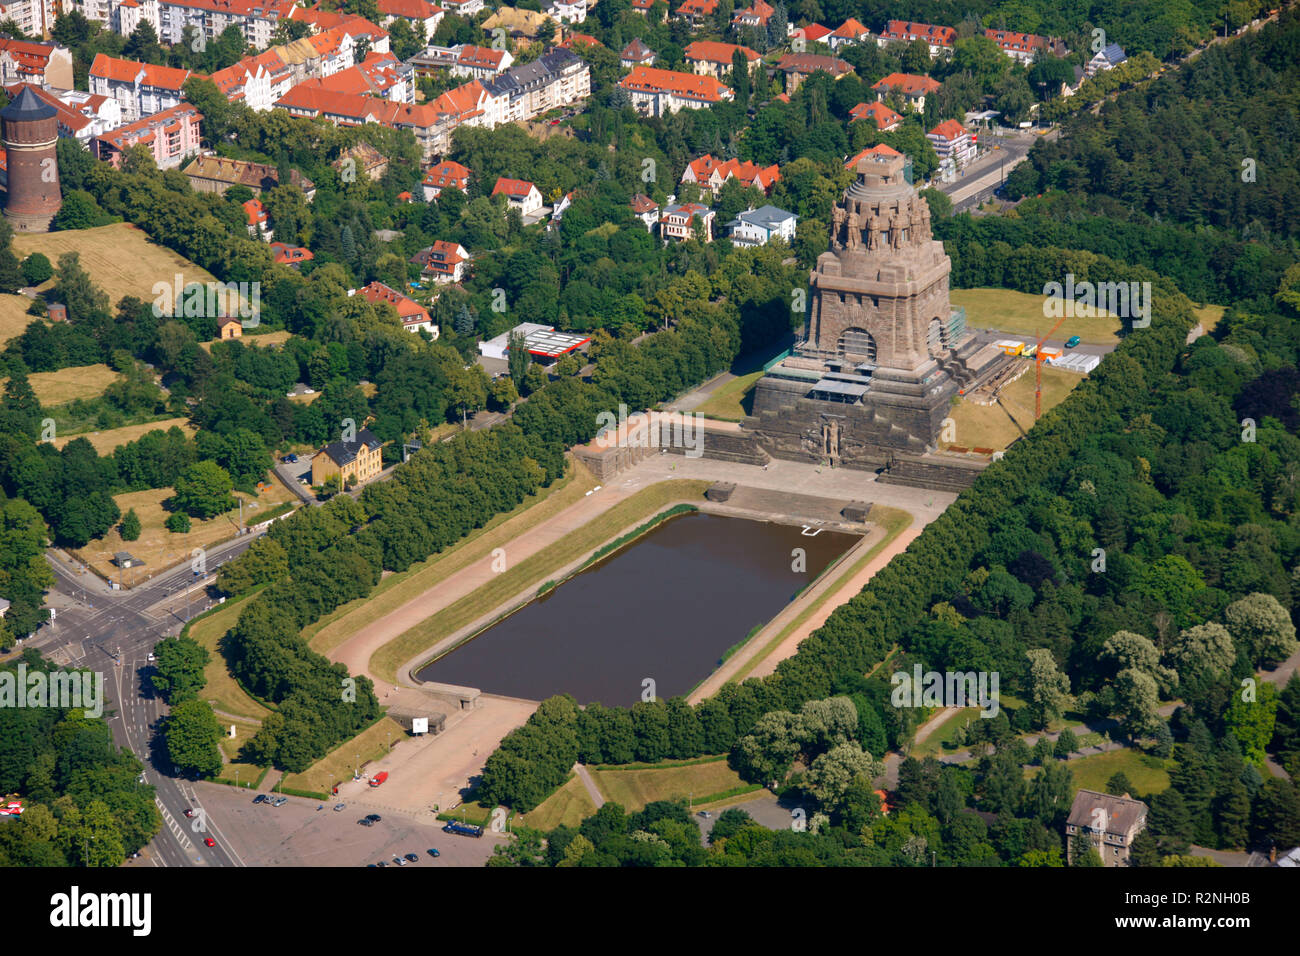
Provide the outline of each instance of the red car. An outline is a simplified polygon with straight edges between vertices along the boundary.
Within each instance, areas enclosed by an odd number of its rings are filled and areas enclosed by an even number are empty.
[[[209,837],[205,838],[204,842],[207,847],[215,847],[215,842],[213,838]]]

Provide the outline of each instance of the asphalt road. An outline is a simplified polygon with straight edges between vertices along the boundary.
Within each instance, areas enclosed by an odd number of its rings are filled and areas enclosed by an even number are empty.
[[[195,865],[230,866],[243,864],[222,837],[220,823],[213,818],[186,820],[184,810],[196,806],[192,783],[175,778],[156,729],[167,708],[153,693],[148,658],[160,639],[178,632],[185,621],[214,604],[207,590],[219,565],[245,551],[259,535],[248,534],[208,550],[205,556],[208,575],[196,578],[188,561],[129,590],[115,592],[90,572],[79,573],[80,566],[60,551],[47,552],[61,606],[54,621],[43,625],[35,636],[24,642],[69,667],[87,668],[105,674],[105,714],[116,743],[130,749],[145,765],[145,782],[153,785],[164,825],[149,847],[155,865],[178,866]],[[214,838],[215,847],[205,847],[203,839]]]

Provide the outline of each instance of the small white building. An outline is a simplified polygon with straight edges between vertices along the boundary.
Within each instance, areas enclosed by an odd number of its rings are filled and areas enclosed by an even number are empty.
[[[739,213],[736,219],[727,224],[728,233],[731,240],[736,246],[751,247],[763,245],[777,238],[793,243],[796,234],[797,218],[795,214],[768,204],[756,209],[752,209]]]
[[[579,334],[556,331],[553,327],[538,323],[525,322],[490,340],[480,342],[478,346],[481,355],[487,358],[502,360],[507,359],[511,337],[517,335],[523,336],[525,348],[532,357],[545,361],[552,360],[581,348],[590,342],[590,337]]]
[[[492,195],[494,197],[499,194],[505,195],[510,208],[518,209],[522,216],[527,216],[540,210],[543,204],[540,192],[535,185],[530,182],[500,177],[495,185]]]
[[[564,24],[580,24],[584,22],[587,16],[587,0],[553,0],[546,6],[546,13],[551,19]]]

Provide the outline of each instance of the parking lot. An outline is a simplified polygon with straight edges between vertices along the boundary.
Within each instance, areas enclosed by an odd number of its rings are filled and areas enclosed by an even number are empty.
[[[196,791],[204,809],[220,829],[221,838],[230,842],[236,855],[247,866],[363,866],[383,860],[392,868],[392,856],[416,852],[420,861],[410,866],[482,866],[503,837],[487,833],[479,839],[442,833],[443,823],[430,815],[422,819],[349,802],[342,812],[332,810],[337,800],[325,804],[323,810],[316,809],[320,802],[291,796],[284,805],[253,804],[253,792],[212,784],[196,784]],[[381,821],[370,827],[359,825],[358,820],[376,811],[382,815]],[[429,847],[439,849],[441,856],[435,860],[427,854]]]

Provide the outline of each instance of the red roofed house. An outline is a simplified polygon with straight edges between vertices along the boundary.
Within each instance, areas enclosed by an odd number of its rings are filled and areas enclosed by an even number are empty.
[[[746,27],[754,29],[766,29],[771,16],[775,13],[774,8],[763,0],[755,0],[751,6],[737,11],[732,15],[732,26],[737,29]]]
[[[716,160],[710,155],[706,155],[688,164],[683,174],[681,182],[698,184],[702,191],[706,191],[715,196],[717,192],[728,179],[736,178],[746,187],[756,187],[767,193],[780,178],[779,167],[775,164],[764,168],[750,162],[742,162],[734,158],[723,161]]]
[[[620,55],[620,66],[625,69],[631,69],[639,65],[653,66],[657,55],[639,38],[634,38],[624,49]]]
[[[11,102],[25,89],[30,89],[35,96],[55,110],[58,135],[62,137],[74,138],[87,147],[91,138],[108,132],[122,125],[120,108],[114,100],[80,91],[70,90],[51,91],[30,83],[16,83],[4,89]]]
[[[1003,30],[986,29],[985,36],[994,41],[1005,54],[1026,65],[1031,64],[1038,51],[1049,52],[1053,44],[1046,37]]]
[[[790,27],[789,34],[791,41],[791,47],[794,52],[803,52],[812,44],[817,42],[828,43],[828,37],[834,32],[829,28],[817,23],[811,23],[804,27]]]
[[[450,70],[453,75],[482,80],[493,78],[513,64],[514,58],[508,51],[466,44],[461,49],[455,64]]]
[[[885,144],[880,144],[863,150],[846,160],[844,164],[845,169],[855,170],[859,162],[865,158],[881,156],[888,157],[896,157],[904,155]]]
[[[699,27],[715,15],[719,6],[719,0],[685,0],[677,9],[675,16],[689,23],[694,28]]]
[[[659,219],[659,204],[645,194],[638,193],[633,195],[629,205],[633,212],[643,223],[648,231],[653,235],[654,227]]]
[[[672,239],[683,241],[696,238],[695,222],[700,222],[703,226],[703,241],[712,242],[712,227],[715,216],[714,210],[697,203],[671,204],[665,208],[659,222],[660,228],[660,237],[666,242]]]
[[[804,78],[820,71],[828,73],[835,80],[854,72],[853,67],[845,61],[835,57],[806,53],[792,53],[784,55],[776,66],[777,70],[786,73],[786,93],[793,95]]]
[[[439,331],[426,310],[416,302],[401,293],[382,283],[375,281],[362,288],[348,291],[349,296],[358,295],[372,303],[387,303],[393,306],[407,331],[416,332],[423,330],[428,331],[436,341],[439,336]]]
[[[536,186],[529,182],[501,177],[497,181],[491,194],[494,198],[497,194],[505,195],[510,208],[517,208],[522,216],[527,216],[541,209],[542,205],[542,197]]]
[[[949,159],[959,168],[975,156],[975,145],[971,133],[955,120],[950,119],[941,123],[926,134],[933,146],[941,161]]]
[[[734,91],[713,78],[651,67],[637,66],[618,84],[630,94],[633,107],[643,115],[656,117],[676,112],[683,108],[696,108],[707,107],[721,101],[734,99]]]
[[[455,189],[462,192],[467,192],[470,173],[469,168],[453,161],[445,161],[430,168],[421,182],[426,202],[434,201],[444,189]]]
[[[387,27],[398,18],[404,20],[416,30],[418,36],[432,37],[444,14],[443,10],[427,0],[378,0],[377,7],[380,17],[380,25]]]
[[[88,80],[91,93],[112,98],[120,104],[124,121],[129,123],[178,105],[183,99],[183,84],[192,74],[188,70],[142,63],[135,61],[114,58],[101,53],[97,54],[89,70]]]
[[[646,16],[653,6],[655,0],[631,0],[631,6],[634,11]]]
[[[925,97],[940,89],[941,84],[927,76],[901,73],[891,73],[875,83],[871,88],[877,92],[878,100],[883,101],[887,95],[897,95],[906,103],[914,108],[920,113],[924,112]]]
[[[269,243],[273,236],[273,231],[270,225],[269,217],[260,199],[255,197],[242,203],[247,218],[249,235],[253,238],[258,238]]]
[[[850,111],[851,120],[860,120],[869,119],[874,122],[878,130],[883,132],[895,130],[903,123],[903,116],[883,103],[878,101],[870,103],[860,103]]]
[[[151,152],[155,163],[160,169],[176,168],[190,155],[198,153],[201,144],[200,123],[202,116],[195,107],[187,103],[182,103],[92,139],[90,146],[92,153],[102,160],[118,166],[123,152],[133,145],[143,145]]]
[[[74,88],[74,77],[71,52],[66,48],[50,43],[45,43],[0,37],[0,83],[6,86],[21,82],[29,82],[37,85],[69,90]]]
[[[891,43],[910,43],[920,39],[927,43],[932,57],[951,56],[957,37],[956,28],[907,21],[890,20],[876,41],[881,48]]]
[[[484,0],[440,0],[440,4],[447,12],[464,17],[471,17],[485,8]]]
[[[558,44],[559,47],[570,50],[594,47],[603,47],[603,44],[595,37],[587,34],[574,32],[572,33],[567,33],[564,40]]]
[[[832,50],[837,50],[842,46],[861,43],[869,40],[871,36],[869,29],[855,19],[849,18],[827,38],[826,42]]]
[[[461,282],[464,276],[470,256],[464,247],[456,243],[439,240],[412,256],[411,262],[421,266],[424,277],[440,283]]]
[[[294,246],[281,242],[273,242],[269,244],[273,254],[275,263],[288,265],[296,269],[303,263],[314,260],[314,254],[309,250],[303,247]]]
[[[694,41],[684,49],[684,57],[687,63],[691,65],[696,75],[707,75],[719,80],[731,72],[734,53],[739,50],[745,57],[750,68],[761,59],[758,53],[747,47],[712,41]]]

